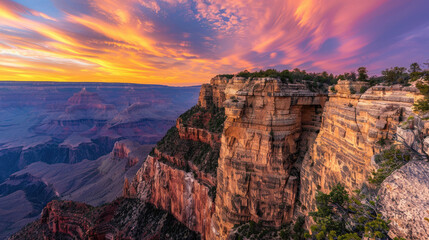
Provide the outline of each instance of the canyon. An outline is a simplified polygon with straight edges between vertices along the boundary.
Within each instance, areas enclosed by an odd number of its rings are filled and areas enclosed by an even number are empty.
[[[0,239],[3,239],[37,218],[47,203],[54,199],[65,199],[79,201],[96,206],[112,201],[121,195],[124,178],[132,179],[149,152],[154,145],[174,123],[178,115],[186,110],[197,100],[199,87],[171,87],[152,85],[95,83],[0,82],[0,163]]]
[[[316,210],[315,196],[318,191],[328,193],[336,184],[341,183],[347,191],[361,190],[367,193],[375,193],[381,201],[377,207],[391,222],[390,236],[411,239],[424,239],[429,237],[426,230],[428,226],[427,191],[417,192],[416,188],[429,189],[427,163],[421,159],[414,159],[388,177],[381,185],[380,190],[368,181],[372,173],[380,167],[374,156],[393,145],[416,142],[416,136],[423,138],[411,149],[424,155],[429,152],[429,123],[427,119],[416,114],[413,110],[413,104],[424,97],[414,85],[377,85],[370,88],[367,82],[341,80],[327,92],[321,89],[309,88],[307,82],[293,83],[276,78],[251,78],[216,76],[210,83],[201,86],[198,104],[178,117],[176,123],[154,147],[132,179],[124,179],[122,196],[129,201],[138,201],[142,206],[148,204],[168,213],[202,239],[228,239],[235,226],[254,221],[262,226],[277,229],[296,220],[298,216],[305,216],[307,225],[312,223],[309,213]],[[62,223],[61,233],[73,237],[76,231],[94,234],[104,234],[103,230],[95,230],[85,221],[98,222],[103,219],[99,214],[90,215],[89,220]],[[49,204],[41,218],[33,223],[36,228],[24,229],[16,235],[34,233],[37,228],[44,228],[44,237],[59,231],[57,225],[48,223],[45,216],[53,210]],[[65,207],[53,215],[57,218],[74,213],[72,208]],[[115,234],[121,230],[116,227],[108,233]],[[141,235],[126,235],[136,239]],[[402,207],[397,209],[398,198]]]

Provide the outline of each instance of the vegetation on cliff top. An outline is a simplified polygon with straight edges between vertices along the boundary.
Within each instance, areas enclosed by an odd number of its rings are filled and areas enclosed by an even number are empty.
[[[424,99],[421,99],[417,101],[418,102],[414,104],[414,110],[421,112],[425,112],[429,111],[429,80],[426,80],[424,83],[422,82],[417,83],[416,86],[424,96]]]
[[[383,70],[380,76],[369,76],[366,67],[358,67],[357,72],[353,71],[337,75],[332,74],[325,71],[320,73],[312,73],[296,68],[292,70],[284,70],[280,71],[275,69],[270,69],[251,72],[247,70],[242,71],[235,75],[231,74],[226,74],[218,75],[218,77],[225,77],[229,79],[235,76],[253,79],[254,78],[270,77],[275,78],[279,78],[282,82],[295,83],[304,83],[312,90],[327,90],[326,85],[330,85],[337,84],[338,80],[363,81],[367,81],[372,86],[382,83],[389,85],[397,84],[408,85],[409,83],[418,79],[425,79],[425,81],[429,81],[429,70],[422,70],[418,63],[412,63],[408,69],[404,67],[394,67]],[[429,63],[423,63],[426,65],[429,67]]]
[[[161,152],[170,156],[173,156],[183,160],[191,162],[204,172],[209,173],[215,176],[218,163],[217,161],[219,157],[220,145],[213,148],[208,144],[197,141],[187,140],[180,138],[179,133],[176,127],[172,127],[166,134],[157,144],[156,148]],[[188,172],[191,170],[187,164],[183,169]],[[154,151],[150,154],[154,157]]]
[[[380,186],[381,183],[396,170],[398,169],[411,160],[411,155],[409,151],[401,149],[392,145],[391,148],[383,151],[379,154],[375,156],[375,162],[379,165],[379,169],[372,172],[372,176],[369,177],[368,181],[376,186]]]
[[[316,223],[311,228],[312,234],[306,234],[306,239],[315,239],[319,240],[330,239],[336,239],[340,240],[353,239],[359,240],[364,237],[372,239],[389,239],[387,234],[389,230],[388,226],[389,222],[383,219],[382,215],[376,209],[377,200],[363,194],[359,191],[355,191],[353,195],[349,195],[343,186],[339,184],[333,187],[331,192],[328,194],[318,191],[316,195],[316,199],[317,211],[310,213]]]
[[[254,72],[250,72],[246,70],[238,73],[237,76],[251,79],[256,78],[261,78],[265,77],[278,78],[285,83],[302,83],[306,84],[308,88],[312,91],[322,90],[327,91],[328,86],[337,83],[338,79],[333,74],[329,74],[325,71],[321,73],[309,73],[304,70],[301,70],[297,68],[291,71],[287,70],[280,71],[273,69],[262,70]]]
[[[223,125],[226,119],[225,111],[224,108],[219,108],[213,105],[206,109],[197,105],[184,113],[180,116],[182,123],[185,127],[193,127],[207,130],[214,133],[221,133],[223,130]]]

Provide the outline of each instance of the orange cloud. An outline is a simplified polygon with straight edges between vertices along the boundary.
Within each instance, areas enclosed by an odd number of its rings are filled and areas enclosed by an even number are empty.
[[[271,0],[267,1],[245,0],[224,1],[220,0],[75,0],[75,5],[80,7],[70,8],[65,1],[55,0],[59,17],[54,17],[48,12],[38,11],[10,0],[2,0],[0,6],[0,72],[4,80],[26,80],[92,81],[152,83],[176,85],[190,85],[204,82],[217,73],[236,72],[243,69],[254,69],[285,65],[291,68],[300,67],[312,70],[326,70],[338,73],[364,64],[363,59],[380,69],[380,58],[383,54],[378,47],[385,45],[395,45],[394,41],[384,41],[381,30],[389,32],[400,41],[407,31],[393,29],[396,20],[380,10],[387,7],[401,9],[406,5],[409,12],[423,8],[404,3],[391,4],[390,0],[334,1],[310,0]],[[407,23],[416,26],[417,19]],[[420,48],[423,41],[414,44]]]

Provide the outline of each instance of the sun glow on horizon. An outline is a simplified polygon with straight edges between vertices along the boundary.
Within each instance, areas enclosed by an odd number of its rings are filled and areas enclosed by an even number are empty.
[[[365,66],[373,73],[394,65],[406,66],[415,61],[426,61],[429,57],[429,16],[425,13],[429,6],[429,1],[419,0],[410,2],[395,0],[330,1],[310,0],[227,1],[223,0],[81,0],[0,0],[0,80],[27,81],[120,82],[174,85],[196,85],[208,81],[211,77],[220,73],[235,73],[244,69],[254,70],[264,68],[300,68],[312,71],[326,71],[337,73],[353,70],[360,66]]]

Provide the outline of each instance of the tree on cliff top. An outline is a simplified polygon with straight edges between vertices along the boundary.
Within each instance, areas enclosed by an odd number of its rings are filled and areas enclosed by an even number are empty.
[[[408,82],[409,76],[406,71],[407,69],[404,67],[394,67],[382,71],[382,75],[383,75],[385,81],[389,84],[407,84]]]
[[[368,81],[368,74],[367,74],[368,72],[366,68],[367,67],[359,67],[357,71],[358,71],[358,80],[361,81]]]
[[[422,69],[421,69],[419,64],[416,62],[415,62],[411,64],[409,70],[410,73],[420,72]]]

